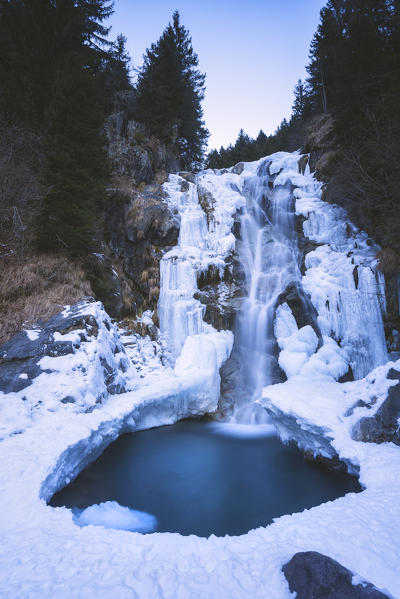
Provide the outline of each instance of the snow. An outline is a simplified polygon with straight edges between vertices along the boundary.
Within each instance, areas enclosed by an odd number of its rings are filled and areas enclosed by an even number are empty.
[[[379,365],[386,361],[381,312],[384,307],[384,288],[375,262],[376,247],[369,245],[365,235],[350,225],[350,238],[345,214],[320,202],[320,184],[309,175],[297,174],[298,154],[278,153],[268,158],[271,173],[277,173],[275,184],[295,185],[296,211],[304,217],[304,232],[314,242],[323,244],[307,255],[303,284],[317,310],[322,334],[322,346],[310,325],[299,328],[287,303],[278,307],[274,321],[281,361],[289,380],[265,388],[257,405],[271,415],[283,440],[293,439],[305,450],[328,457],[339,456],[353,472],[358,472],[365,490],[277,520],[269,526],[238,537],[204,538],[168,533],[139,534],[131,528],[155,526],[150,514],[141,514],[112,502],[91,506],[75,516],[68,508],[49,508],[45,501],[72,479],[122,433],[166,424],[216,411],[219,395],[219,369],[232,350],[233,336],[230,331],[216,331],[202,320],[203,308],[193,297],[197,289],[197,276],[211,264],[223,269],[234,244],[231,232],[235,211],[244,205],[244,181],[265,167],[265,160],[244,164],[244,173],[205,171],[195,179],[214,197],[213,213],[205,220],[192,183],[182,192],[182,178],[173,174],[165,185],[166,201],[179,213],[184,224],[178,246],[165,255],[161,263],[161,291],[159,307],[162,334],[157,340],[121,333],[103,316],[97,342],[83,342],[75,354],[44,359],[53,372],[41,374],[24,392],[31,394],[26,402],[17,394],[2,395],[0,405],[4,438],[0,445],[0,520],[2,544],[0,551],[0,592],[4,597],[59,598],[91,597],[201,599],[219,598],[290,599],[289,588],[280,568],[298,551],[320,551],[393,596],[400,597],[400,449],[389,442],[379,445],[353,441],[350,430],[366,410],[356,405],[360,399],[371,404],[370,416],[380,407],[393,380],[386,379],[390,367],[400,368],[400,362]],[[133,381],[131,392],[112,396],[92,410],[94,397],[102,393],[97,362],[101,354],[115,360],[116,368],[124,355],[132,361],[125,374]],[[213,423],[219,433],[237,435],[272,434],[271,426],[254,427]],[[340,384],[336,380],[346,372],[349,363],[361,378],[367,369],[376,369],[361,380]],[[60,396],[69,389],[78,394],[77,404],[60,404]],[[358,266],[358,289],[354,283],[353,268]],[[151,314],[141,317],[151,326]],[[75,332],[66,334],[74,344]]]
[[[98,333],[95,341],[88,336],[85,329],[75,330],[63,335],[56,331],[53,336],[54,341],[67,341],[73,344],[73,353],[54,357],[45,356],[37,362],[43,372],[34,378],[31,384],[20,391],[6,394],[0,390],[0,439],[29,427],[46,412],[55,412],[61,409],[67,412],[95,409],[100,402],[107,400],[109,394],[104,373],[105,363],[115,374],[114,384],[133,390],[137,384],[137,373],[124,352],[117,329],[99,302],[88,303],[83,302],[79,313],[94,317],[98,325]],[[66,308],[63,313],[67,317],[70,310]],[[14,411],[18,414],[18,419],[12,416]],[[30,339],[35,342],[37,337]]]
[[[304,196],[298,188],[296,195],[300,196],[296,202],[296,213],[306,218],[303,224],[304,234],[310,239],[322,245],[307,254],[305,262],[306,270],[303,280],[303,287],[309,294],[318,314],[318,323],[324,335],[331,336],[340,341],[341,346],[347,349],[349,362],[356,378],[361,378],[377,366],[385,363],[388,359],[383,326],[382,313],[385,309],[385,292],[382,274],[377,269],[376,255],[379,250],[368,238],[364,232],[360,231],[348,221],[345,211],[337,206],[321,201],[318,197]],[[314,191],[319,192],[317,182]],[[356,287],[355,272],[358,279]]]
[[[106,502],[92,505],[82,510],[75,510],[73,520],[80,527],[89,525],[100,526],[113,529],[144,533],[153,532],[157,527],[157,520],[155,516],[142,511],[134,510],[124,506],[119,505],[116,501],[108,501]]]
[[[296,514],[282,517],[266,528],[259,528],[240,537],[201,538],[170,533],[145,535],[97,526],[77,527],[70,509],[46,507],[44,500],[76,474],[120,433],[172,422],[189,415],[194,408],[200,413],[210,408],[185,391],[179,378],[165,380],[163,388],[143,387],[129,393],[113,397],[96,411],[86,414],[47,414],[41,422],[21,435],[10,437],[0,444],[0,507],[3,545],[6,549],[0,556],[0,587],[6,596],[53,597],[151,597],[184,599],[193,597],[254,598],[289,599],[291,595],[280,568],[297,551],[315,550],[329,555],[367,580],[398,597],[400,592],[399,562],[400,516],[398,469],[400,465],[399,450],[390,444],[379,446],[352,442],[339,428],[339,418],[343,418],[343,411],[357,399],[357,391],[372,394],[387,386],[384,367],[372,374],[368,382],[346,383],[353,394],[339,407],[343,393],[337,396],[337,388],[347,388],[334,382],[319,387],[314,384],[300,390],[294,382],[288,392],[279,392],[279,401],[292,402],[311,423],[337,430],[334,449],[344,452],[342,456],[359,462],[361,479],[368,489]]]
[[[29,340],[34,341],[38,338],[40,334],[40,330],[34,329],[29,330],[25,329],[25,331],[29,339]]]

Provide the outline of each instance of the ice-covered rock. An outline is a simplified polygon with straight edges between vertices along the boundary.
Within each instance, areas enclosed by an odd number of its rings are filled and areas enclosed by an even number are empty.
[[[60,410],[79,411],[91,410],[107,399],[110,394],[121,393],[135,387],[137,376],[136,371],[126,355],[117,329],[105,311],[101,303],[92,301],[83,301],[66,308],[35,331],[21,331],[7,343],[0,347],[0,392],[1,436],[21,431],[44,412]],[[20,416],[15,419],[15,411]]]
[[[352,437],[358,441],[378,443],[392,442],[400,446],[400,371],[391,367],[387,375],[387,379],[396,382],[388,389],[387,396],[384,400],[379,402],[376,397],[372,397],[368,403],[365,398],[359,400],[350,410],[350,414],[359,407],[358,414],[365,414],[354,426],[352,432]]]

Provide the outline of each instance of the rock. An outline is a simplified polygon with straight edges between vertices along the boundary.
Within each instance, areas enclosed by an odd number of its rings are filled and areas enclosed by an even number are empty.
[[[352,585],[353,573],[331,558],[317,552],[310,551],[297,553],[281,568],[288,582],[290,591],[297,594],[296,599],[390,599],[381,592],[368,582],[362,582]]]
[[[163,189],[161,185],[153,183],[145,186],[141,191],[135,192],[109,207],[106,219],[108,245],[113,253],[113,261],[118,263],[128,290],[124,295],[130,302],[130,312],[124,309],[119,316],[134,315],[149,308],[154,309],[158,299],[160,283],[160,273],[159,264],[164,252],[177,244],[179,233],[180,220],[178,215],[171,211],[163,196]]]
[[[0,348],[0,391],[7,393],[25,391],[29,397],[29,390],[35,379],[44,373],[50,375],[55,372],[55,377],[49,381],[49,394],[55,395],[62,404],[86,401],[82,396],[82,391],[87,384],[91,402],[102,401],[110,393],[120,393],[126,390],[124,373],[128,370],[129,364],[117,332],[101,304],[89,298],[66,309],[41,325],[34,333],[20,332]],[[71,355],[71,363],[63,361],[59,362],[57,358]],[[89,344],[94,344],[90,351],[85,350]],[[103,373],[103,380],[98,376],[101,369]],[[46,366],[40,365],[44,357]],[[81,377],[83,381],[78,381],[77,377]],[[79,354],[79,359],[74,358]],[[64,392],[70,387],[69,392]]]
[[[208,224],[214,219],[214,215],[215,199],[210,191],[208,190],[199,183],[197,187],[199,202],[202,208],[206,215]]]
[[[195,294],[195,298],[201,301],[206,307],[204,320],[218,330],[234,330],[236,315],[240,309],[243,298],[241,291],[234,283],[230,284],[223,282],[216,285],[211,284],[204,286]]]
[[[238,162],[233,168],[232,166],[231,172],[235,174],[240,175],[243,173],[244,169],[244,163],[242,162]]]
[[[309,161],[309,157],[307,154],[302,156],[301,157],[298,162],[298,165],[299,173],[304,175],[306,167]]]
[[[194,173],[187,171],[180,171],[178,174],[184,179],[189,182],[195,184],[196,182],[196,176]]]
[[[107,145],[108,156],[111,166],[114,179],[119,186],[132,189],[141,183],[150,183],[154,181],[158,172],[175,172],[179,170],[178,149],[176,145],[177,134],[174,128],[171,129],[168,142],[163,142],[150,134],[145,125],[134,120],[136,97],[135,90],[117,93],[114,100],[113,113],[107,118],[104,129]]]
[[[129,312],[129,307],[124,303],[123,282],[117,272],[116,268],[109,256],[102,254],[90,254],[85,261],[85,269],[95,295],[97,300],[102,302],[107,312],[113,317],[118,317]]]
[[[392,442],[400,446],[400,427],[399,423],[400,415],[400,372],[392,368],[387,375],[387,379],[398,380],[397,384],[389,388],[387,397],[373,416],[361,418],[354,426],[352,432],[352,438],[357,441],[370,442],[377,443]]]
[[[299,329],[309,324],[316,332],[319,342],[318,348],[322,345],[322,335],[318,323],[318,316],[317,312],[308,296],[297,282],[291,282],[278,299],[277,306],[286,302],[290,308],[296,321],[297,325]]]
[[[335,147],[334,130],[334,123],[332,115],[328,113],[324,113],[314,117],[307,128],[306,133],[304,146],[305,152],[310,153],[309,163],[311,172],[315,172],[317,162],[322,159],[324,162],[323,155],[329,152]]]

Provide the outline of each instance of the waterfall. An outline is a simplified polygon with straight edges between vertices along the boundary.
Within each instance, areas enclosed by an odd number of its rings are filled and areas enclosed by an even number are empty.
[[[344,210],[321,201],[321,184],[312,177],[309,170],[302,176],[297,170],[298,155],[279,153],[260,162],[255,173],[243,173],[244,181],[242,190],[247,202],[240,215],[240,238],[237,243],[237,252],[244,274],[246,295],[237,318],[234,352],[239,366],[233,405],[233,419],[238,422],[265,422],[266,415],[255,402],[261,395],[263,388],[294,376],[327,376],[337,380],[348,371],[354,378],[361,378],[377,366],[386,362],[387,355],[382,315],[385,309],[384,283],[375,258],[378,249],[365,234],[350,223]],[[304,256],[299,247],[299,239],[315,242]],[[285,299],[290,293],[295,296],[296,319]]]
[[[212,268],[220,272],[221,297],[230,298],[229,280],[222,280],[227,269],[234,286],[243,294],[234,329],[234,348],[229,372],[236,378],[235,388],[228,386],[227,406],[232,406],[234,420],[244,423],[265,420],[266,412],[255,403],[265,387],[295,376],[338,380],[343,376],[361,378],[377,366],[388,361],[382,315],[385,309],[384,279],[377,269],[376,255],[379,249],[366,234],[351,223],[343,209],[321,200],[322,186],[307,170],[302,175],[298,169],[299,154],[279,152],[259,161],[220,171],[203,171],[191,182],[172,174],[164,187],[166,200],[172,210],[180,215],[181,223],[178,245],[165,254],[160,265],[161,279],[158,309],[161,330],[169,342],[174,362],[185,348],[198,347],[204,353],[210,342],[214,344],[220,365],[232,349],[232,334],[228,331],[217,331],[204,321],[206,307],[196,298],[198,278]],[[237,280],[232,264],[232,257],[240,266]]]
[[[187,189],[182,191],[180,177],[175,177],[171,179],[175,185],[169,190],[171,196],[176,200],[176,208],[180,212],[181,222],[178,246],[165,254],[160,264],[160,296],[158,306],[161,332],[167,337],[171,345],[171,353],[176,358],[182,350],[186,337],[203,333],[204,327],[203,319],[205,308],[200,302],[193,297],[197,290],[197,276],[194,261],[200,256],[200,252],[206,248],[208,231],[206,217],[199,204],[196,186],[192,183],[186,183]]]
[[[294,200],[290,184],[273,186],[273,179],[268,172],[269,163],[267,161],[260,165],[256,176],[250,177],[244,190],[247,197],[247,202],[240,219],[241,240],[238,245],[239,256],[245,272],[247,297],[243,303],[238,317],[237,336],[237,345],[241,366],[240,392],[244,401],[253,401],[259,397],[263,387],[273,382],[277,359],[274,331],[274,319],[278,299],[291,282],[300,280],[301,275],[298,265],[299,258],[295,230]]]

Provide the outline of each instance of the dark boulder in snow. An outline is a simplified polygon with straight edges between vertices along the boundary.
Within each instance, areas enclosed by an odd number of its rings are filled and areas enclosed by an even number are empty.
[[[388,599],[388,596],[379,591],[371,584],[362,580],[336,561],[329,557],[314,551],[296,553],[289,562],[284,565],[282,569],[288,582],[290,591],[297,593],[297,599]]]
[[[387,397],[373,416],[362,418],[354,427],[352,433],[353,440],[378,443],[392,442],[400,446],[400,372],[392,368],[388,373],[387,378],[399,381],[394,385],[389,388]]]

